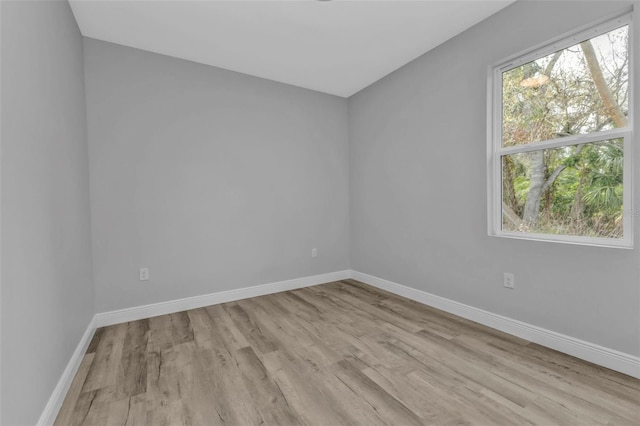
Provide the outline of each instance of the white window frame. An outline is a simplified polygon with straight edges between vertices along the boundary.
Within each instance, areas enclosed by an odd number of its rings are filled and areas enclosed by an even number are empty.
[[[632,10],[607,17],[595,23],[585,26],[528,50],[512,56],[489,68],[487,117],[488,231],[490,236],[540,241],[629,249],[633,248],[633,157],[634,89],[633,24]],[[504,72],[610,31],[628,24],[629,73],[628,126],[599,132],[531,143],[526,145],[502,147],[502,76]],[[611,238],[578,236],[506,231],[502,229],[503,218],[502,201],[502,156],[518,153],[549,149],[563,146],[584,144],[622,137],[624,154],[623,167],[623,238]]]

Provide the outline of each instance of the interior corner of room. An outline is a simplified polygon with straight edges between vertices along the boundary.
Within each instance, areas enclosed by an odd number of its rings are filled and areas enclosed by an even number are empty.
[[[490,237],[487,233],[487,69],[508,56],[640,3],[624,1],[517,1],[351,94],[338,96],[82,35],[68,1],[1,1],[0,208],[1,252],[0,357],[1,424],[52,424],[96,328],[216,304],[342,280],[353,279],[623,373],[640,378],[640,225],[634,215],[633,250]],[[633,198],[640,201],[640,150],[633,135]],[[634,13],[633,56],[640,58],[640,30]],[[504,289],[505,272],[515,277],[515,289]],[[633,85],[640,86],[640,73],[634,72]],[[632,101],[638,105],[640,91],[636,89]]]

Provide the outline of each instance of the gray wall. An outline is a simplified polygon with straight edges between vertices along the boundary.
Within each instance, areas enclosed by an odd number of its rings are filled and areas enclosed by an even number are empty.
[[[421,57],[349,99],[350,134],[351,260],[353,269],[634,355],[640,354],[639,250],[623,250],[487,237],[486,114],[488,67],[504,58],[620,9],[625,3],[607,2],[526,2],[520,1]],[[517,289],[509,290],[502,287],[502,272],[514,272]],[[640,33],[636,16],[635,55],[639,59]],[[639,223],[636,215],[635,247],[639,246]],[[635,201],[640,202],[640,185],[635,185]],[[640,88],[640,74],[636,71],[634,84]],[[636,136],[635,163],[640,165]],[[638,165],[633,181],[637,184],[640,169]]]
[[[67,2],[3,2],[1,27],[2,85],[1,173],[2,235],[1,243],[2,259],[2,385],[3,409],[1,423],[5,425],[33,424],[37,421],[92,317],[94,301],[91,266],[89,180],[83,73],[83,52],[82,39]]]
[[[97,312],[105,311],[348,269],[348,151],[347,100],[340,98],[104,42],[85,39],[85,61],[91,178],[94,264]],[[138,268],[150,267],[150,282],[138,281]],[[312,247],[318,248],[318,258],[310,258]]]
[[[558,3],[520,1],[347,100],[95,40],[85,40],[84,77],[82,40],[66,2],[2,2],[2,153],[1,164],[2,292],[1,311],[3,424],[34,424],[94,313],[345,269],[354,269],[625,352],[640,355],[640,263],[637,250],[619,250],[492,238],[486,232],[486,79],[489,64],[620,8],[613,2]],[[516,273],[516,291],[502,287],[502,272]],[[151,281],[138,282],[138,267],[151,267]],[[87,87],[87,118],[90,141],[87,153],[84,83]],[[95,295],[92,283],[91,228],[93,237]],[[310,248],[318,247],[319,258],[310,259]],[[640,165],[640,149],[635,149],[635,162]],[[635,186],[635,198],[640,201],[640,185]],[[637,216],[635,243],[640,244]],[[640,42],[636,30],[636,57]]]

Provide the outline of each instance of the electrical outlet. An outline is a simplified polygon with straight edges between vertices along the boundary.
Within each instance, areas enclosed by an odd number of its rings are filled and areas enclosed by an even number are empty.
[[[311,252],[311,256],[312,258],[316,258],[318,255],[317,248],[312,248]]]
[[[139,273],[139,279],[140,281],[144,281],[149,280],[149,268],[143,267],[145,268],[140,268]]]
[[[504,287],[507,288],[511,289],[515,289],[515,278],[513,273],[504,273]]]

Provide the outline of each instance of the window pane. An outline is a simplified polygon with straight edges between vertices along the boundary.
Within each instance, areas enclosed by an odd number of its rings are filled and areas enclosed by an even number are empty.
[[[610,238],[623,238],[623,138],[599,142],[502,156],[502,177],[503,183],[502,206],[502,230],[512,232],[524,232]]]
[[[626,126],[628,105],[628,26],[625,26],[507,71],[503,73],[502,146],[520,145],[572,135],[590,133]]]

